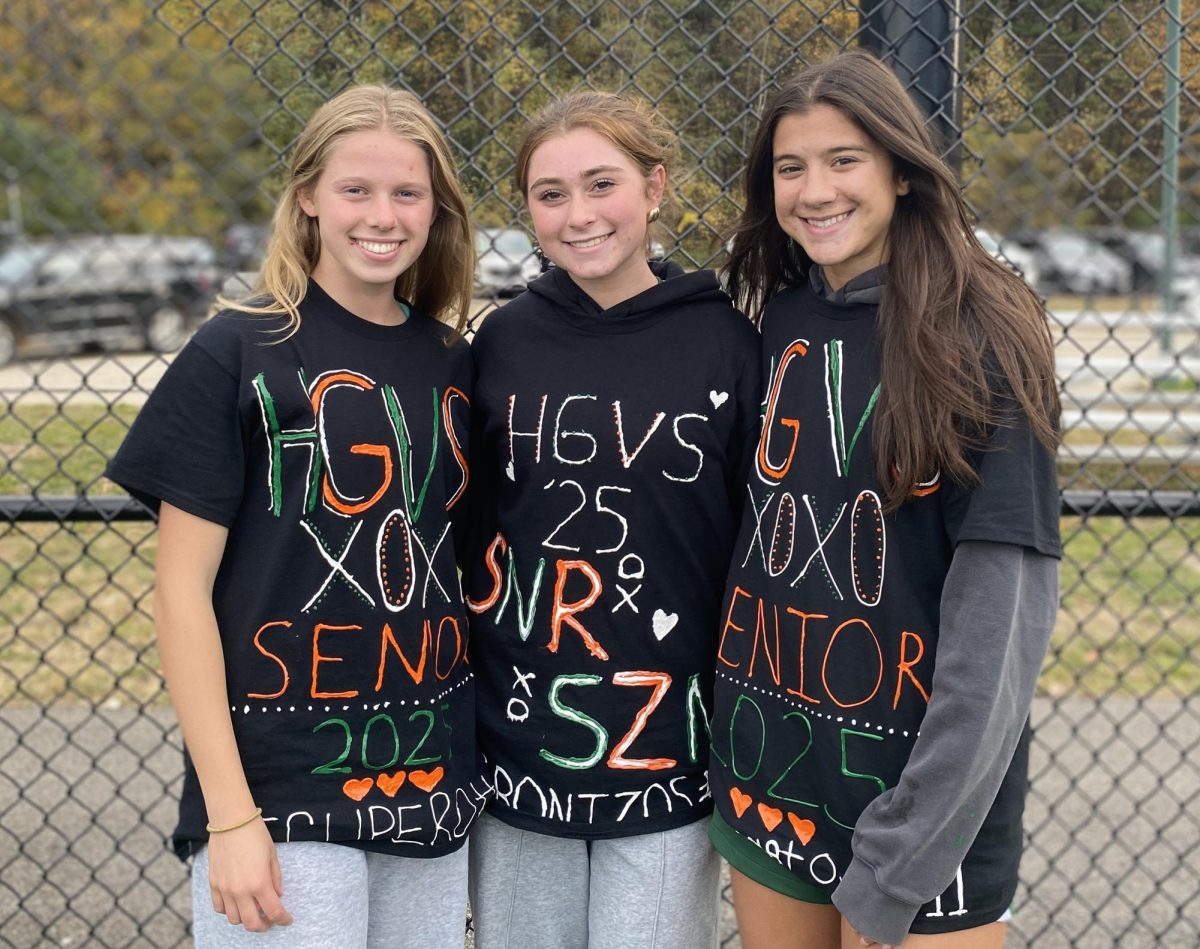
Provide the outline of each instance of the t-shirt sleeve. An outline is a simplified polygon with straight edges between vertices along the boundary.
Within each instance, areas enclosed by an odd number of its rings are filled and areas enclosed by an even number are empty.
[[[238,404],[238,378],[194,339],[180,352],[149,397],[117,453],[106,469],[107,476],[156,513],[164,501],[182,510],[225,527],[231,527],[243,496],[245,473],[245,453]]]
[[[973,461],[981,481],[972,488],[951,487],[945,508],[945,523],[948,536],[955,545],[964,541],[987,541],[1014,544],[1031,548],[1047,556],[1061,558],[1060,522],[1060,500],[1054,455],[1038,441],[1025,415],[1014,408],[1008,408],[1010,422],[995,428],[986,448],[975,453]]]

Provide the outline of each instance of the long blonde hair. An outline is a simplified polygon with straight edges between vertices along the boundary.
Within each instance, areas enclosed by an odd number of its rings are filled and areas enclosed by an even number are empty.
[[[246,296],[236,300],[219,299],[217,304],[244,312],[267,316],[287,315],[283,338],[289,338],[300,326],[299,305],[306,294],[309,277],[319,258],[321,247],[317,220],[308,216],[300,206],[299,195],[311,193],[337,144],[352,132],[385,129],[419,146],[428,158],[436,209],[427,244],[416,262],[397,278],[395,292],[432,317],[463,331],[471,302],[475,259],[468,209],[449,144],[434,118],[413,94],[381,85],[360,85],[342,92],[319,108],[305,126],[292,149],[287,183],[274,214],[271,237],[257,283]]]

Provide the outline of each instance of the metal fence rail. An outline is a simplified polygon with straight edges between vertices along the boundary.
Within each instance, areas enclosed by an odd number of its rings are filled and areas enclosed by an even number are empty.
[[[0,369],[0,944],[13,945],[177,946],[189,942],[185,868],[166,851],[181,770],[178,733],[156,669],[150,595],[155,545],[153,523],[99,473],[202,306],[229,275],[254,268],[287,149],[313,107],[350,81],[384,81],[412,88],[444,123],[457,147],[479,227],[524,228],[509,177],[522,117],[580,82],[642,94],[678,129],[684,158],[663,249],[686,266],[718,266],[740,206],[739,176],[764,93],[802,63],[863,43],[886,53],[931,112],[982,226],[1047,296],[1064,395],[1062,611],[1037,697],[1027,852],[1010,946],[1185,946],[1200,945],[1200,663],[1200,170],[1200,0],[468,0],[238,0],[8,0],[0,15]],[[20,250],[58,240],[63,273],[21,280]],[[1113,259],[1090,247],[1073,266],[1050,238],[1060,228],[1108,243]],[[46,297],[77,304],[48,316]],[[495,302],[481,289],[473,319]],[[722,944],[739,944],[729,917]]]

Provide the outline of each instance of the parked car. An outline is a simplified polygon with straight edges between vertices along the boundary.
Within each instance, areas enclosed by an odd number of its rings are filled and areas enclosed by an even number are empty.
[[[228,271],[254,271],[260,268],[268,245],[271,231],[269,226],[244,223],[237,223],[230,226],[224,235],[222,261]]]
[[[1039,271],[1038,289],[1046,293],[1061,292],[1090,295],[1099,294],[1127,295],[1133,290],[1132,265],[1084,233],[1063,229],[1053,229],[1039,232],[1028,232],[1015,240],[1034,253],[1038,261]]]
[[[1035,255],[1029,250],[1014,241],[1000,239],[984,228],[976,228],[973,233],[986,251],[1021,276],[1032,286],[1036,286],[1040,278],[1040,273]]]
[[[526,286],[541,273],[541,264],[530,239],[524,232],[516,229],[480,228],[476,232],[476,254],[475,285],[480,290],[502,296],[518,294],[525,290]]]
[[[1133,291],[1155,294],[1161,290],[1162,273],[1166,259],[1166,236],[1160,232],[1127,230],[1120,228],[1104,228],[1094,232],[1094,236],[1107,248],[1129,262],[1132,268]],[[1184,299],[1195,296],[1200,290],[1200,255],[1180,251],[1175,255],[1173,288],[1177,297]]]
[[[76,348],[135,337],[148,348],[159,353],[176,349],[183,343],[192,324],[204,316],[215,292],[218,276],[215,251],[205,239],[164,237],[153,235],[96,235],[56,240],[27,241],[14,244],[0,254],[0,366],[12,359],[21,345],[52,344]]]

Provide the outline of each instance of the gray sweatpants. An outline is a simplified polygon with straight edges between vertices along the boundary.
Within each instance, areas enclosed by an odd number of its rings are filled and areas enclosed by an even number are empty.
[[[707,837],[709,818],[670,831],[624,838],[588,841],[553,837],[516,829],[485,813],[477,821],[471,833],[470,890],[476,949],[710,949],[716,945],[720,862]]]
[[[273,927],[265,933],[250,932],[213,911],[208,881],[208,852],[205,846],[194,858],[192,876],[194,942],[197,949],[329,949],[463,949],[465,937],[468,846],[444,857],[425,859],[379,854],[323,842],[276,843],[284,889],[283,903],[295,920],[289,927]]]

